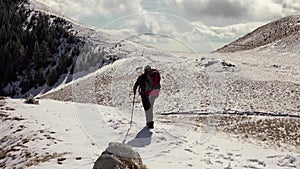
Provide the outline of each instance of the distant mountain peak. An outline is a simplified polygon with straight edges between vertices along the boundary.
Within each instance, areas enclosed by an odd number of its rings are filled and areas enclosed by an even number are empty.
[[[226,53],[256,49],[260,47],[266,49],[268,48],[280,51],[298,52],[300,45],[300,14],[298,15],[294,15],[282,18],[262,26],[244,36],[233,42],[223,47],[216,50],[215,52],[220,53]]]

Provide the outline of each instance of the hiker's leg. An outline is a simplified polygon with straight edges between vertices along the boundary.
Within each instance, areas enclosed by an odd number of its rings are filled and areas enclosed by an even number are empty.
[[[151,95],[147,97],[149,98],[148,101],[149,99],[150,108],[144,112],[146,112],[146,121],[149,122],[153,122],[153,108],[155,99],[156,98]]]

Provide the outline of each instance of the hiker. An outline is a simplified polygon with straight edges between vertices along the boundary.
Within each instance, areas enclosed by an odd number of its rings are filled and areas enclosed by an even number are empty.
[[[144,73],[140,75],[134,85],[133,90],[135,96],[138,86],[139,88],[138,90],[142,100],[142,104],[145,111],[146,119],[146,126],[151,129],[155,128],[154,127],[153,114],[153,108],[155,99],[158,97],[160,89],[160,74],[158,70],[151,68],[151,66],[147,65],[144,69]]]

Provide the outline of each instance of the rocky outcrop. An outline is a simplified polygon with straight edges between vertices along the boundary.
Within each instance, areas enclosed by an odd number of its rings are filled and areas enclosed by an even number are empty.
[[[93,167],[93,169],[146,169],[145,165],[143,165],[142,160],[138,152],[134,151],[130,146],[115,142],[111,142],[108,147],[101,155],[96,161]]]

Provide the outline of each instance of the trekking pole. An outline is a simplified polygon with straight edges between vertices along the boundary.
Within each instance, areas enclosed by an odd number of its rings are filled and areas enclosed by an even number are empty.
[[[132,109],[131,118],[130,125],[132,125],[133,119],[133,115],[134,107],[135,99],[135,95],[134,93],[133,102]]]

